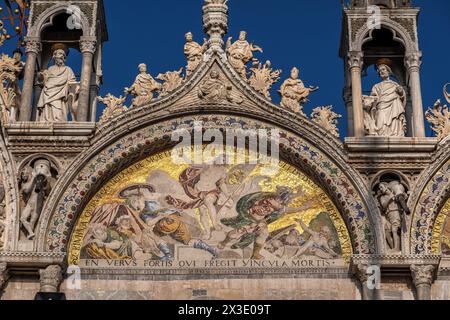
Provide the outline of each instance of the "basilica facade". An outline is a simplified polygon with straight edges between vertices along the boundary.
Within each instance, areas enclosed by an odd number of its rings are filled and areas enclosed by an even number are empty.
[[[244,30],[236,40],[228,36],[229,9],[235,1],[205,0],[203,6],[203,27],[207,38],[203,44],[195,41],[202,36],[186,33],[185,68],[151,76],[145,64],[139,65],[135,81],[118,97],[111,94],[98,96],[102,80],[102,46],[108,36],[103,0],[31,0],[24,57],[20,52],[0,57],[0,123],[0,298],[6,300],[57,297],[69,299],[157,299],[358,300],[450,300],[450,112],[438,99],[434,107],[425,111],[422,100],[420,36],[417,31],[419,10],[408,0],[352,0],[344,5],[340,55],[344,62],[346,115],[338,115],[330,106],[315,107],[310,116],[302,108],[319,88],[301,80],[296,66],[286,75],[257,59],[263,50],[252,43]],[[363,72],[375,65],[380,79],[369,94],[362,91]],[[77,50],[83,58],[80,71],[66,63],[68,50]],[[348,131],[344,140],[336,124],[342,116],[348,117]],[[426,137],[425,122],[432,127],[435,137]],[[274,87],[282,99],[279,105],[273,102]],[[450,94],[445,85],[443,97],[450,103]],[[99,104],[105,109],[97,118]],[[373,22],[373,9],[379,14]]]

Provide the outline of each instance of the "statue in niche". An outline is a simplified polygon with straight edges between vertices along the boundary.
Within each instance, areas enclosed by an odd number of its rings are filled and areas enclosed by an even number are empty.
[[[37,107],[38,111],[37,118],[37,122],[46,123],[67,122],[69,113],[72,113],[73,120],[76,121],[76,109],[78,98],[79,88],[80,86],[76,79],[74,72],[70,67],[65,65],[67,55],[65,49],[57,48],[53,54],[53,59],[55,64],[46,70],[38,74],[38,83],[43,86],[42,92]]]
[[[312,86],[306,88],[302,80],[298,79],[299,75],[299,70],[294,67],[291,71],[291,77],[284,82],[281,87],[279,91],[282,99],[281,102],[281,106],[290,110],[294,112],[299,113],[306,116],[303,112],[303,105],[308,102],[309,102],[308,98],[311,93],[320,89]]]
[[[35,161],[33,165],[25,169],[21,176],[22,183],[21,187],[21,191],[25,206],[22,212],[20,219],[21,224],[26,232],[27,239],[30,240],[34,239],[35,235],[35,228],[38,220],[43,209],[44,204],[51,191],[56,180],[53,176],[51,163],[46,159],[39,159]]]
[[[392,72],[391,68],[386,64],[378,64],[378,72],[383,81],[375,85],[372,90],[371,96],[363,96],[363,103],[365,111],[365,124],[366,134],[370,136],[391,137],[405,137],[407,128],[406,117],[406,93],[402,86],[390,79]]]
[[[392,252],[396,253],[401,252],[401,244],[402,222],[404,222],[405,216],[410,214],[410,210],[407,205],[408,196],[405,187],[398,181],[393,181],[389,183],[383,182],[379,185],[378,195],[378,199],[382,214],[382,217],[387,243]]]
[[[205,39],[203,46],[193,40],[193,35],[190,31],[185,35],[186,43],[184,48],[184,52],[187,58],[186,77],[187,79],[195,71],[201,62],[204,53],[207,49],[207,40]]]
[[[232,44],[232,37],[228,38],[227,43],[226,49],[228,54],[228,58],[230,63],[236,71],[240,74],[243,79],[247,79],[247,74],[246,67],[247,63],[253,60],[253,52],[263,52],[263,50],[259,47],[249,43],[246,39],[247,33],[241,30],[240,35],[238,40]]]
[[[147,71],[147,65],[143,63],[138,66],[140,74],[136,78],[134,82],[130,88],[125,88],[125,97],[127,97],[130,93],[134,98],[132,102],[132,107],[139,107],[149,103],[153,100],[154,96],[154,92],[159,92],[162,88],[161,84],[156,81]]]
[[[220,78],[220,73],[216,70],[212,70],[208,78],[202,82],[199,86],[198,95],[201,100],[207,101],[211,103],[220,103],[226,101],[231,102],[235,102],[239,104],[243,102],[242,98],[237,99],[233,98],[231,94],[232,90],[232,86],[228,85]]]

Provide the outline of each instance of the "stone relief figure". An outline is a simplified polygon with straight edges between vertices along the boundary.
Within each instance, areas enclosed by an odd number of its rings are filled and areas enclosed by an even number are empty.
[[[383,182],[379,185],[378,192],[378,199],[382,214],[382,217],[387,243],[392,252],[396,253],[401,252],[401,245],[402,223],[405,214],[409,215],[410,211],[407,205],[408,196],[405,187],[398,181],[393,181],[389,183]]]
[[[334,136],[339,138],[339,130],[337,127],[338,123],[338,119],[342,118],[342,116],[332,111],[332,106],[325,107],[318,107],[313,110],[311,116],[312,121],[322,127],[326,130],[333,134]]]
[[[306,88],[302,80],[298,79],[299,75],[299,70],[294,67],[291,71],[291,75],[289,79],[285,80],[281,87],[279,91],[282,99],[281,102],[281,106],[290,110],[294,112],[299,113],[306,116],[303,112],[303,105],[308,102],[309,102],[308,98],[311,93],[320,89],[312,86]]]
[[[442,105],[441,100],[437,100],[433,108],[429,108],[426,113],[426,117],[431,126],[432,129],[436,134],[439,140],[443,140],[445,138],[450,135],[450,111],[447,105]]]
[[[243,102],[242,98],[237,99],[233,98],[231,94],[232,90],[232,86],[227,84],[221,79],[218,71],[212,70],[208,78],[202,82],[199,86],[198,93],[199,98],[208,102],[213,103],[220,103],[226,101],[231,102],[235,102],[239,104]]]
[[[183,69],[182,67],[179,71],[167,72],[164,74],[159,74],[156,79],[163,81],[161,92],[159,96],[159,97],[163,97],[168,95],[173,92],[182,85],[184,80],[181,75]]]
[[[268,61],[263,65],[259,62],[255,61],[254,66],[250,69],[252,74],[249,80],[249,84],[257,91],[263,95],[268,99],[271,100],[270,94],[270,90],[274,83],[278,82],[281,74],[281,70],[272,70],[270,61]]]
[[[402,86],[389,78],[392,73],[391,68],[385,64],[378,64],[378,72],[383,81],[375,85],[372,90],[371,96],[363,96],[363,104],[366,112],[365,121],[366,134],[373,136],[388,137],[405,137],[406,133],[406,93]]]
[[[161,84],[156,81],[151,75],[147,73],[147,64],[140,64],[138,67],[140,74],[136,78],[134,82],[131,87],[125,89],[125,98],[130,94],[134,97],[132,103],[132,107],[139,107],[149,103],[153,100],[154,96],[154,92],[159,92],[162,88]]]
[[[229,61],[236,71],[240,74],[243,79],[247,79],[247,75],[246,66],[248,62],[252,61],[254,52],[263,52],[263,50],[259,47],[249,43],[246,39],[247,33],[241,30],[240,35],[238,40],[232,44],[232,37],[228,38],[226,46]]]
[[[106,105],[106,106],[100,119],[99,124],[103,124],[108,122],[112,119],[122,114],[128,110],[128,108],[123,105],[127,99],[121,96],[118,98],[112,95],[113,94],[108,94],[104,97],[97,97],[98,101]]]
[[[75,74],[70,67],[65,65],[65,62],[67,57],[66,52],[62,49],[56,49],[53,54],[54,65],[38,74],[38,81],[43,87],[41,95],[37,106],[38,110],[37,121],[44,123],[67,122],[69,113],[70,111],[72,114],[75,121],[76,119],[76,110],[77,98],[75,97],[71,103],[70,101],[71,95],[76,96],[79,89],[79,84],[76,80]]]
[[[186,78],[190,77],[190,76],[197,68],[201,62],[204,53],[207,49],[207,40],[205,39],[203,46],[193,40],[193,35],[190,31],[185,35],[186,43],[184,48],[184,52],[187,59]]]
[[[20,220],[22,226],[26,232],[27,239],[32,240],[35,236],[34,230],[35,232],[36,223],[39,218],[46,200],[51,191],[56,180],[52,174],[52,166],[49,160],[45,159],[38,159],[31,165],[25,169],[21,176],[21,191],[25,207],[23,208]]]
[[[5,54],[2,55],[0,61],[0,109],[3,123],[11,123],[17,121],[19,113],[21,93],[20,91],[19,82],[20,76],[24,68],[24,64],[21,60],[21,51],[15,51],[13,59]]]

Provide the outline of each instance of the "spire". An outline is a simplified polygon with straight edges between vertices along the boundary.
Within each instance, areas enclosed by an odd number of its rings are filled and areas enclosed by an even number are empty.
[[[205,0],[203,8],[203,22],[204,32],[209,35],[210,38],[208,44],[210,48],[222,50],[224,45],[223,37],[228,31],[228,8],[227,4],[228,0]]]

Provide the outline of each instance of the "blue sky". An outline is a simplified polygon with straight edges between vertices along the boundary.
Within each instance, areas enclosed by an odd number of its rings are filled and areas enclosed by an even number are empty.
[[[282,81],[288,76],[291,68],[296,65],[301,71],[301,77],[307,85],[317,85],[321,90],[311,95],[311,102],[304,108],[309,115],[312,107],[331,104],[340,113],[346,115],[342,98],[343,78],[343,64],[338,55],[341,29],[341,0],[230,0],[230,28],[228,36],[232,36],[236,39],[240,30],[247,30],[249,40],[264,48],[264,53],[256,55],[261,61],[270,60],[275,68],[283,70]],[[197,41],[201,42],[205,36],[202,29],[202,8],[203,0],[133,0],[129,1],[105,0],[110,41],[104,45],[104,83],[100,94],[112,93],[118,95],[123,94],[123,89],[132,83],[137,73],[137,64],[144,62],[148,64],[150,73],[155,76],[161,72],[177,70],[186,64],[183,52],[184,34],[188,31],[192,31]],[[419,28],[420,44],[423,53],[422,84],[424,107],[432,106],[438,98],[443,98],[442,88],[445,83],[450,82],[450,43],[448,36],[450,32],[450,0],[415,0],[414,4],[422,9]],[[73,53],[68,62],[77,70],[79,63],[79,56]],[[342,134],[346,134],[346,124],[344,118],[340,124]],[[278,96],[273,94],[274,102],[279,102]],[[370,79],[366,79],[365,87],[370,86]]]

